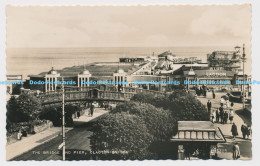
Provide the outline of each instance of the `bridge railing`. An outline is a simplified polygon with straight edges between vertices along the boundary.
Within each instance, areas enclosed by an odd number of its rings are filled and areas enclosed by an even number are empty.
[[[114,100],[130,100],[135,94],[142,93],[151,94],[157,97],[158,96],[166,95],[166,93],[157,91],[150,90],[138,88],[124,87],[123,86],[122,91],[112,91],[112,89],[100,90],[93,87],[86,87],[82,88],[78,88],[66,89],[65,94],[65,100],[74,100],[72,101],[81,100],[93,99]],[[61,102],[62,100],[62,91],[58,90],[56,91],[41,93],[38,97],[43,100],[41,101],[44,103]]]

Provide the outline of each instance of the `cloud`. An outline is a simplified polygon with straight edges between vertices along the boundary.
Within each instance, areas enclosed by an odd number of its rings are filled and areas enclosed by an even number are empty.
[[[31,7],[7,7],[7,47],[81,47],[126,46],[177,46],[206,45],[233,44],[239,42],[250,41],[251,21],[251,9],[249,5],[225,5],[223,6],[178,6],[122,7],[89,7],[85,6],[65,7],[41,7],[37,6]]]
[[[230,37],[248,37],[250,36],[251,26],[251,16],[250,11],[251,9],[249,5],[244,5],[242,6],[236,6],[233,8],[228,9],[227,7],[221,8],[222,7],[209,8],[205,11],[202,14],[199,18],[194,19],[191,23],[190,30],[192,34],[197,35],[203,35],[216,36],[221,34]]]

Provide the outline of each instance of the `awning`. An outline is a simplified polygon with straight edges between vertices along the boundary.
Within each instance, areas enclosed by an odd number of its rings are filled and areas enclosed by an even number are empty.
[[[221,128],[215,127],[213,123],[209,121],[178,121],[178,131],[176,135],[171,138],[172,143],[173,142],[177,142],[181,141],[186,142],[184,141],[191,142],[189,141],[206,142],[212,142],[221,143],[226,142],[226,140],[220,129]]]

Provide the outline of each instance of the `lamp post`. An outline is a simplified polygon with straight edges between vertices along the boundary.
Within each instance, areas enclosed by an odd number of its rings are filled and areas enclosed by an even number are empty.
[[[246,57],[245,50],[245,44],[243,44],[243,53],[241,58],[243,63],[243,82],[242,86],[243,84],[242,88],[243,86],[242,93],[243,96],[242,97],[243,107],[243,111],[245,108],[245,75],[244,68],[244,64],[246,61],[245,55]]]
[[[64,109],[65,105],[65,101],[64,100],[65,96],[64,85],[64,80],[62,76],[62,143],[63,147],[62,145],[63,150],[61,151],[63,151],[62,154],[62,159],[65,160],[65,107]]]

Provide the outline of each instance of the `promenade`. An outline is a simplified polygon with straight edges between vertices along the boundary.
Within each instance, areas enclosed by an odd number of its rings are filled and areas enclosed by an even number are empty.
[[[215,123],[215,126],[220,128],[225,137],[227,142],[225,143],[219,143],[218,146],[218,157],[222,159],[232,159],[232,147],[235,142],[237,142],[240,148],[241,156],[240,160],[248,160],[252,159],[252,149],[251,151],[252,145],[251,141],[251,137],[250,135],[250,139],[243,139],[241,130],[241,126],[244,122],[244,120],[247,124],[251,124],[251,119],[248,118],[243,115],[242,110],[243,106],[242,103],[234,103],[234,118],[233,122],[237,125],[238,132],[238,136],[234,139],[233,139],[231,131],[231,127],[232,125],[229,120],[228,120],[227,124]],[[214,100],[212,97],[212,93],[208,92],[206,98],[201,96],[197,98],[206,106],[209,99],[211,101],[212,105],[211,111],[212,110],[216,111],[215,110],[220,107],[220,102],[221,96],[225,95],[227,93],[222,93],[220,92],[216,93],[216,97]]]
[[[53,127],[51,128],[46,130],[39,133],[37,133],[28,137],[23,137],[21,141],[18,141],[14,143],[10,144],[6,146],[6,160],[12,160],[12,159],[25,153],[31,151],[38,146],[46,143],[59,136],[61,136],[61,127]],[[109,111],[102,110],[104,109],[97,108],[94,113],[93,117],[89,117],[88,114],[88,110],[85,110],[85,114],[81,115],[79,119],[73,119],[74,121],[74,126],[76,127],[85,123],[91,121],[104,114],[108,112]],[[73,127],[66,127],[65,131],[66,133],[74,129]],[[54,149],[58,149],[58,144],[56,148]],[[60,138],[60,143],[62,143],[61,140]],[[33,152],[30,153],[33,155]]]

